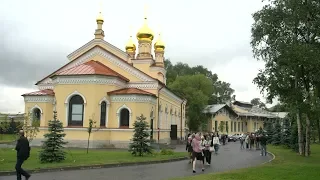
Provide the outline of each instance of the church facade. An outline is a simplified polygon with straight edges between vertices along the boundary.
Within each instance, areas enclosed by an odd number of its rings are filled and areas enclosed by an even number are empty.
[[[98,26],[94,33],[95,38],[67,56],[69,60],[65,65],[36,83],[40,91],[23,94],[25,105],[25,112],[32,115],[31,120],[40,121],[40,131],[33,141],[33,145],[40,145],[44,135],[48,130],[48,121],[53,119],[53,111],[57,111],[58,119],[63,122],[66,135],[65,139],[69,142],[67,146],[85,147],[88,136],[87,129],[90,119],[96,122],[91,138],[91,147],[103,147],[107,146],[120,147],[127,147],[133,134],[133,124],[137,116],[144,115],[149,124],[152,138],[161,143],[168,143],[172,139],[179,139],[185,137],[185,113],[186,101],[169,90],[166,86],[166,71],[164,67],[164,57],[165,47],[160,35],[153,45],[154,34],[148,26],[146,16],[144,24],[137,34],[138,46],[134,44],[131,35],[124,51],[104,40],[103,24],[104,20],[100,12],[96,20]]]

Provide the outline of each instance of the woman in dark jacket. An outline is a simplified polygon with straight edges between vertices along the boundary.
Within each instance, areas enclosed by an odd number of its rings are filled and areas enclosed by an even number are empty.
[[[191,135],[190,135],[187,140],[186,146],[186,150],[188,153],[188,157],[189,155],[190,159],[189,163],[192,163],[192,153],[193,151],[191,143],[192,143],[192,139]]]

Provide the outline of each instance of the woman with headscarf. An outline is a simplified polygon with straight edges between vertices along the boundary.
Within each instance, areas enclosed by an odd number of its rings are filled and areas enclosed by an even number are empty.
[[[192,143],[193,151],[192,155],[193,165],[193,173],[196,173],[195,166],[196,168],[196,161],[198,160],[202,161],[202,171],[204,171],[204,163],[203,148],[201,146],[201,138],[198,132],[195,136],[195,138],[193,138]]]

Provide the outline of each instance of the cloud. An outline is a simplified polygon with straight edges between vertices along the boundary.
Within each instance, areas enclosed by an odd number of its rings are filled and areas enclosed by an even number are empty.
[[[0,86],[0,98],[1,96],[0,103],[0,113],[13,113],[24,112],[24,101],[22,96],[21,95],[25,93],[35,91],[35,89],[29,88],[22,88],[12,87],[1,85]]]
[[[67,62],[66,58],[66,54],[62,49],[62,47],[54,47],[54,45],[43,44],[41,45],[35,45],[28,39],[23,39],[15,37],[14,34],[20,33],[12,26],[0,28],[0,33],[3,39],[0,43],[1,64],[0,69],[0,85],[14,86],[19,87],[31,87],[39,80],[58,68],[62,65]],[[58,51],[54,51],[53,49],[58,49]]]
[[[1,59],[0,72],[0,111],[12,111],[16,108],[16,112],[20,111],[23,104],[23,99],[20,95],[31,90],[36,82],[68,62],[66,56],[92,39],[96,25],[95,18],[99,9],[99,0],[82,1],[74,0],[63,1],[57,0],[53,2],[37,0],[22,1],[18,0],[0,1],[0,4],[0,52]],[[251,14],[262,7],[262,3],[257,0],[235,1],[220,1],[204,0],[200,3],[189,0],[164,0],[160,2],[156,1],[148,1],[149,9],[148,13],[149,24],[155,33],[162,32],[163,39],[167,46],[165,56],[173,62],[185,62],[192,66],[197,65],[202,65],[218,74],[219,78],[230,83],[235,90],[238,98],[246,100],[261,96],[252,81],[257,71],[257,62],[252,57],[250,45],[250,31],[253,20]],[[118,47],[123,49],[128,38],[138,30],[143,23],[143,5],[147,2],[143,0],[130,1],[126,0],[103,3],[102,11],[105,18],[104,29],[106,35],[105,40]],[[134,26],[131,33],[129,26]]]

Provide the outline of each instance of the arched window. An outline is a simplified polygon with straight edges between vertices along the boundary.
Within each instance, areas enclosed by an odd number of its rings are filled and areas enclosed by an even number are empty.
[[[41,117],[41,110],[38,108],[34,108],[32,112],[33,120],[38,121],[40,121]]]
[[[123,108],[122,110],[121,108],[120,115],[120,128],[129,128],[129,118],[130,114],[128,109],[127,108]]]
[[[106,113],[107,103],[104,101],[103,101],[100,106],[101,106],[100,117],[100,126],[106,126]]]
[[[83,126],[84,106],[84,102],[83,98],[79,95],[75,95],[70,99],[69,104],[69,108],[68,121],[68,125],[81,126]]]

